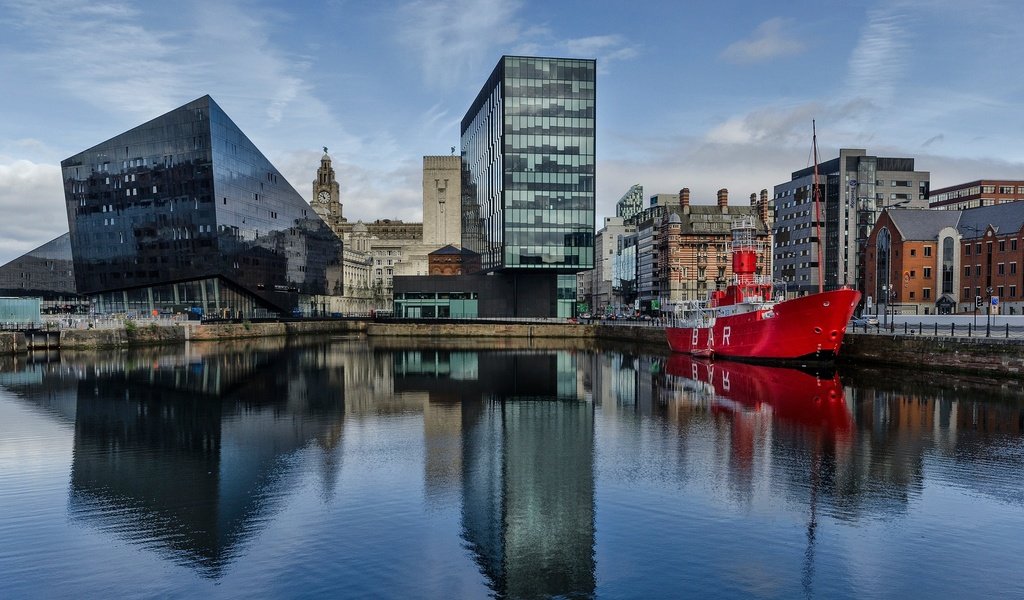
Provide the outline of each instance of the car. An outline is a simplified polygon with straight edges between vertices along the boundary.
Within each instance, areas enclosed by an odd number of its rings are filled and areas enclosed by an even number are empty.
[[[850,324],[857,327],[870,326],[878,326],[878,319],[874,317],[863,317],[855,317],[851,319]]]

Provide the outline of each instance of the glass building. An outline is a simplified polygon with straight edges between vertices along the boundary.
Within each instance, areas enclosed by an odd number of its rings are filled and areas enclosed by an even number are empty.
[[[62,161],[62,167],[77,291],[90,297],[94,311],[102,313],[188,312],[210,316],[242,318],[326,313],[330,297],[342,295],[342,242],[211,98],[205,96]]]
[[[549,298],[556,298],[557,316],[570,316],[575,298],[575,273],[594,267],[595,195],[595,126],[596,62],[591,59],[573,59],[502,56],[461,122],[461,138],[463,165],[463,245],[482,255],[481,269],[521,281],[523,290]],[[515,315],[555,316],[523,295],[515,301]]]

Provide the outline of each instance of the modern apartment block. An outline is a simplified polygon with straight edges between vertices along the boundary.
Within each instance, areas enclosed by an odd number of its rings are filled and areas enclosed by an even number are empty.
[[[1024,180],[977,180],[939,189],[932,190],[929,199],[929,206],[933,208],[959,210],[999,204],[1024,200]]]
[[[334,300],[342,295],[342,242],[209,95],[204,96],[62,161],[63,176],[77,293],[89,295],[93,310],[103,313],[189,312],[206,316],[251,318],[278,315],[334,313]]]
[[[515,316],[571,316],[576,294],[576,273],[594,267],[595,197],[595,124],[596,64],[595,60],[502,56],[461,122],[463,206],[462,245],[480,254],[482,270],[508,282],[513,294],[511,305]]]
[[[930,172],[915,170],[914,159],[871,156],[862,149],[841,149],[838,157],[818,164],[820,207],[816,209],[814,201],[814,166],[793,172],[790,181],[774,186],[774,278],[786,282],[790,295],[817,292],[820,280],[826,290],[850,285],[864,291],[863,251],[869,234],[882,210],[890,207],[927,208]],[[824,255],[819,257],[818,230],[824,241]]]
[[[643,186],[639,184],[634,184],[616,203],[615,208],[617,217],[628,220],[643,210]]]

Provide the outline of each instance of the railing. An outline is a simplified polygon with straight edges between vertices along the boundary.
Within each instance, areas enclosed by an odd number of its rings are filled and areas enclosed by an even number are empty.
[[[1012,325],[1008,322],[994,324],[990,322],[978,324],[970,323],[926,323],[922,322],[912,323],[908,320],[899,323],[883,323],[855,325],[851,323],[848,327],[848,332],[881,335],[921,336],[936,337],[969,338],[977,337],[990,338],[1017,339],[1024,338],[1024,323]]]

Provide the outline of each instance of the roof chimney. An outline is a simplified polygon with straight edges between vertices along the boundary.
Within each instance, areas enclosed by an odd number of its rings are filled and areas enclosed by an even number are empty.
[[[769,209],[768,190],[763,188],[760,192],[760,201],[758,207],[759,211],[759,215],[764,223],[768,225]]]
[[[757,205],[757,194],[755,193],[751,193],[750,196],[750,206],[752,207],[756,207]]]
[[[728,191],[725,187],[717,191],[717,203],[718,207],[728,207]]]
[[[690,192],[689,188],[682,188],[679,192],[679,204],[684,207],[689,206],[689,200]]]

